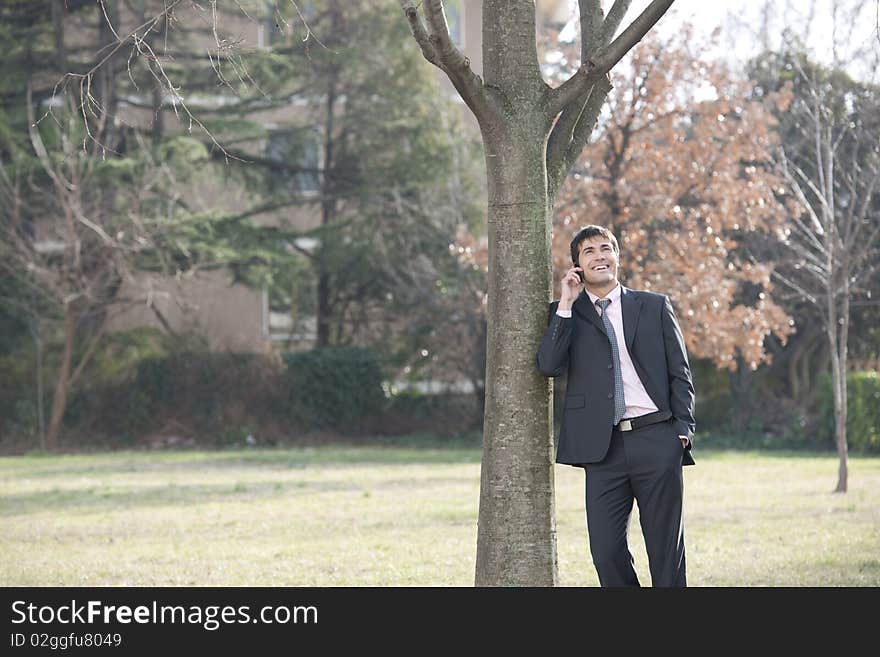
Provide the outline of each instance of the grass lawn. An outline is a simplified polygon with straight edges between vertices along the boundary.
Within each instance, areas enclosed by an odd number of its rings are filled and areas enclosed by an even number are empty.
[[[348,585],[472,585],[479,490],[479,450],[469,448],[363,447],[328,447],[275,450],[138,452],[0,458],[0,586],[151,585],[325,586]],[[837,468],[836,456],[695,450],[696,466],[685,469],[685,518],[689,583],[693,586],[880,586],[880,458],[850,459],[850,493],[831,495]],[[589,557],[583,505],[583,471],[556,465],[559,581],[564,586],[594,586],[598,583]],[[641,533],[634,515],[629,541],[643,585],[650,582]]]

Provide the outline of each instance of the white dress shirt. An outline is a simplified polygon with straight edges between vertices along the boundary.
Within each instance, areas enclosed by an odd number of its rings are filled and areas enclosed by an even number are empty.
[[[621,304],[621,288],[619,284],[604,298],[612,300],[606,310],[614,330],[620,357],[620,366],[624,389],[625,409],[623,419],[628,419],[654,412],[659,410],[648,394],[636,371],[629,353],[626,347]],[[595,305],[599,297],[593,294],[587,290],[587,294],[601,318],[602,312],[600,307]],[[572,310],[557,309],[557,314],[563,317],[571,317]]]

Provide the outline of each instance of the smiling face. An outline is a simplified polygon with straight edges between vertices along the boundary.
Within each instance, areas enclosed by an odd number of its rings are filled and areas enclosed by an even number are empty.
[[[619,256],[613,243],[607,238],[598,235],[583,240],[579,245],[578,264],[583,270],[584,280],[587,288],[594,292],[601,291],[608,292],[617,284],[617,278],[619,263]]]

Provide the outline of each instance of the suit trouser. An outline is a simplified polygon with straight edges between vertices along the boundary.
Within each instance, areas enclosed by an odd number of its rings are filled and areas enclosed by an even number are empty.
[[[634,499],[638,502],[640,520],[648,555],[652,586],[686,587],[683,511],[682,445],[672,422],[663,422],[627,432],[613,431],[608,453],[601,462],[585,465],[586,483],[586,511],[591,554],[602,586],[639,586],[627,540],[627,530]]]

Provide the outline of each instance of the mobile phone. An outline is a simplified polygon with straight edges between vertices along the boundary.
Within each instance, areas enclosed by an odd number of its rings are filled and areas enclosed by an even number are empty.
[[[583,272],[579,270],[579,271],[576,272],[582,284],[584,283],[584,276]]]

